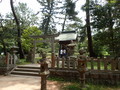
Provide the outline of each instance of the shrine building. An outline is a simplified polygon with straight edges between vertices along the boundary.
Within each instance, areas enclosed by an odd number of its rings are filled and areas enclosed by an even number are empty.
[[[68,57],[66,56],[70,56],[74,54],[74,48],[77,44],[78,38],[77,32],[75,31],[63,31],[65,32],[61,32],[58,37],[55,38],[56,41],[59,42],[60,47],[59,48],[59,57],[61,57],[62,59],[63,56]]]

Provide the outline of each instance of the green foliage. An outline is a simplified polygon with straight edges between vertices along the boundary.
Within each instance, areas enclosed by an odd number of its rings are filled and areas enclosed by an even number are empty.
[[[4,55],[0,55],[0,67],[6,67],[7,64],[6,64],[5,60],[5,56]]]
[[[60,83],[64,83],[64,84],[61,88],[61,90],[108,90],[106,89],[111,90],[119,90],[120,88],[119,84],[117,85],[111,85],[102,83],[100,84],[96,83],[86,82],[86,88],[81,88],[80,86],[80,82],[74,80],[74,81],[67,80],[59,77],[60,78],[56,77],[48,77],[48,80],[62,82]]]
[[[110,3],[116,3],[118,1],[116,0],[106,0]]]
[[[70,24],[67,26],[65,27],[67,27],[66,30],[67,31],[73,31],[71,30],[80,31],[81,33],[82,30],[80,29],[84,29],[81,27],[83,27],[81,19],[77,17],[74,17],[74,23]]]
[[[64,82],[66,81],[62,78],[54,77],[49,77],[48,80],[55,81],[64,81]]]
[[[42,33],[37,27],[33,26],[31,27],[26,28],[28,29],[23,30],[22,37],[22,44],[23,48],[27,51],[30,51],[31,48],[33,48],[33,43],[34,39],[29,36],[41,35]],[[37,46],[41,46],[43,44],[39,43],[41,44],[37,44]],[[37,39],[40,40],[42,39]]]
[[[15,13],[18,19],[19,23],[16,27],[15,20],[12,13],[11,12],[6,14],[6,16],[5,17],[1,17],[1,14],[0,16],[0,20],[1,18],[0,23],[0,34],[1,38],[0,43],[3,47],[4,54],[6,52],[7,52],[9,47],[13,45],[16,45],[16,43],[19,47],[19,49],[22,49],[21,44],[21,42],[19,42],[21,36],[22,30],[31,25],[33,25],[37,23],[38,17],[37,19],[36,15],[33,14],[32,10],[30,10],[27,6],[27,4],[23,3],[19,3],[18,5],[14,7],[15,9]],[[19,50],[20,56],[22,59],[23,57],[22,50]],[[17,26],[19,26],[20,24],[20,28],[18,29],[17,30]]]
[[[62,90],[119,90],[120,88],[119,86],[113,86],[107,85],[109,86],[103,85],[96,84],[98,85],[90,83],[86,84],[87,87],[85,88],[80,88],[79,83],[72,83],[72,84],[65,86],[64,86]]]
[[[3,17],[4,16],[0,15],[1,22],[0,23],[0,39],[1,37],[0,42],[0,49],[1,47],[0,51],[1,53],[1,49],[3,53],[3,50],[5,55],[7,51],[10,51],[7,49],[10,49],[8,48],[15,44],[15,41],[17,37],[16,36],[16,30],[12,27],[15,26],[11,24],[14,22],[10,19],[3,19]]]
[[[73,85],[69,85],[65,87],[64,86],[62,90],[81,90],[78,84],[77,85],[75,84],[71,84]]]
[[[120,21],[119,23],[120,19],[120,10],[117,8],[119,8],[119,4],[117,0],[107,0],[108,2],[104,5],[102,5],[98,3],[96,3],[92,1],[91,4],[91,10],[92,22],[91,24],[94,30],[98,31],[97,32],[94,36],[93,38],[94,40],[94,47],[95,45],[94,49],[95,49],[97,54],[99,55],[108,54],[108,53],[112,55],[113,56],[119,56],[120,54],[119,55],[120,49],[119,50],[120,46],[118,43],[120,40],[120,34],[118,36],[118,34],[120,31],[117,30],[120,29]]]
[[[54,1],[56,0],[37,0],[40,4],[42,8],[41,10],[42,14],[42,18],[40,26],[40,28],[44,34],[51,34],[56,32],[55,25],[56,25],[55,21],[53,17],[55,16],[52,16],[56,13],[55,8],[57,2]]]
[[[34,25],[38,24],[37,20],[38,22],[38,18],[33,12],[27,5],[26,3],[20,3],[20,1],[16,7],[15,5],[15,10],[18,20],[19,18],[20,26],[21,30],[26,29],[26,27],[31,26],[29,25]],[[12,20],[13,18],[13,14],[12,13],[8,13],[6,16],[6,18],[8,18]],[[14,22],[10,23],[13,25],[15,25]],[[15,26],[13,27],[16,28]]]
[[[97,32],[99,33],[95,34],[93,38],[94,38],[93,42],[94,44],[94,48],[96,55],[101,57],[102,56],[109,55],[109,53],[108,53],[110,48],[108,47],[109,41],[108,35],[110,35],[106,32]]]
[[[65,4],[66,8],[66,13],[68,14],[69,18],[70,19],[74,19],[76,17],[77,13],[75,10],[75,2],[74,2],[70,0],[66,0],[66,4],[65,2],[66,6]]]
[[[17,61],[17,65],[22,65],[31,64],[31,62],[26,62],[26,59],[20,59],[18,63]]]
[[[16,13],[20,21],[21,25],[21,29],[27,29],[25,28],[31,25],[36,25],[38,20],[38,18],[33,12],[27,5],[26,3],[21,3],[19,2],[17,7],[15,7]]]
[[[57,25],[61,25],[62,26],[62,30],[64,31],[64,27],[68,25],[65,25],[65,22],[68,20],[77,22],[75,21],[77,13],[75,10],[75,6],[77,1],[71,0],[37,0],[40,4],[42,8],[41,7],[42,16],[42,20],[40,25],[41,25],[40,27],[44,34],[50,34],[55,33],[57,32],[56,27]],[[78,28],[79,23],[78,25],[76,25]],[[72,29],[74,29],[73,27]]]
[[[63,86],[62,84],[61,90],[108,90],[106,89],[111,90],[119,90],[120,88],[119,84],[117,85],[111,85],[102,83],[102,84],[95,83],[95,84],[90,82],[86,82],[86,88],[81,88],[80,86],[80,82],[74,80],[74,81],[67,80],[64,78],[65,79],[58,77],[60,78],[56,77],[48,77],[48,80],[55,81],[57,81],[63,83]]]
[[[94,69],[98,70],[96,69],[98,69],[98,63],[97,62],[93,62]],[[104,62],[100,62],[100,69],[103,70],[104,70]],[[91,62],[87,62],[87,69],[91,69]],[[111,68],[111,64],[108,64],[107,67],[109,71]]]

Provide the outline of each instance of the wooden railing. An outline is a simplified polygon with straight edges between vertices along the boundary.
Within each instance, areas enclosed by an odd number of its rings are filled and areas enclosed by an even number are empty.
[[[114,70],[112,71],[117,70],[115,71],[120,70],[119,66],[120,60],[116,59],[108,58],[100,58],[102,59],[98,58],[97,59],[95,58],[89,58],[87,61],[87,68],[90,70],[107,70],[105,71],[110,70]]]
[[[16,65],[16,63],[17,59],[15,54],[13,54],[7,53],[6,57],[5,61],[6,59],[6,64],[7,70],[9,70],[15,67]]]
[[[75,57],[63,58],[65,57],[61,58],[57,58],[56,60],[56,64],[55,68],[69,69],[77,69],[77,59]]]
[[[5,56],[1,56],[0,61],[0,74],[8,75],[14,68],[16,66],[17,56],[14,54],[7,53],[7,55]]]
[[[120,58],[119,60],[117,59],[105,58],[99,59],[101,58],[88,58],[87,61],[86,65],[88,70],[93,70],[104,71],[102,70],[107,71],[120,71]],[[75,57],[71,57],[69,58],[65,59],[67,58],[58,58],[56,59],[56,63],[55,68],[66,69],[77,69],[77,58]]]

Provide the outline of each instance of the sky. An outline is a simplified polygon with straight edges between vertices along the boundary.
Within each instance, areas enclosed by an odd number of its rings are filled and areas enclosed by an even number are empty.
[[[40,4],[36,1],[38,0],[12,0],[16,3],[13,4],[16,5],[18,1],[19,2],[27,3],[28,7],[30,8],[35,12],[39,11],[40,9]],[[0,4],[0,12],[3,16],[4,15],[9,12],[11,12],[10,1],[11,0],[2,0],[2,2]],[[77,11],[79,11],[79,13],[83,13],[82,9],[81,11],[80,9],[83,4],[84,6],[85,0],[78,0],[79,3],[77,3],[76,8]],[[83,18],[83,14],[79,14],[81,18],[82,16]]]
[[[20,2],[27,3],[27,6],[33,10],[35,14],[36,13],[40,10],[40,4],[36,1],[38,0],[12,0],[14,1],[14,5],[17,5],[19,1]],[[9,12],[11,12],[10,1],[11,0],[2,0],[2,2],[0,4],[0,12],[3,16],[4,15]],[[85,4],[85,0],[78,0],[78,3],[76,5],[76,11],[80,12],[78,14],[78,15],[81,19],[82,17],[83,23],[85,20],[85,11],[84,13],[81,9],[81,6]],[[62,27],[57,26],[59,27],[60,30]]]
[[[40,7],[39,2],[38,4],[36,0],[12,0],[16,3],[13,4],[15,5],[19,2],[27,3],[28,7],[30,7],[34,12],[35,10],[35,12],[39,10]],[[2,2],[0,4],[0,14],[1,12],[3,16],[4,15],[9,12],[11,12],[10,1],[11,0],[2,0]]]
[[[12,0],[14,1],[14,5],[17,5],[19,1],[20,2],[27,3],[27,6],[33,10],[35,14],[36,13],[40,10],[40,4],[36,1],[38,0]],[[7,13],[11,12],[10,1],[11,0],[2,0],[2,1],[0,4],[0,12],[3,16],[4,15]],[[84,14],[86,13],[81,10],[81,6],[84,5],[86,0],[78,0],[77,4],[76,5],[76,11],[80,12],[78,13],[78,17],[82,19],[84,25],[85,21],[85,17],[86,15]],[[105,0],[99,0],[101,2]],[[0,0],[0,1],[1,1],[1,0]]]

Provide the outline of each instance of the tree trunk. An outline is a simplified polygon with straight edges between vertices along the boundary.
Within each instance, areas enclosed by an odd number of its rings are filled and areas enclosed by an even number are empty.
[[[112,54],[115,55],[115,50],[114,37],[113,27],[114,23],[113,20],[112,15],[111,11],[112,12],[111,8],[113,7],[109,6],[108,12],[109,18],[109,25],[110,37],[110,47],[112,50]],[[108,1],[110,4],[110,0]]]
[[[10,3],[12,12],[15,19],[16,24],[18,32],[18,39],[17,40],[19,49],[20,59],[24,58],[24,55],[21,43],[21,32],[20,28],[19,21],[16,15],[13,4],[13,0],[10,0]]]
[[[48,30],[49,32],[49,25],[51,21],[52,14],[53,6],[54,1],[53,0],[49,2],[49,0],[48,0],[47,4],[48,3],[47,9],[48,7],[49,9],[48,15],[45,15],[45,19],[47,20],[43,20],[43,24],[42,25],[44,32],[45,35],[49,34]],[[51,33],[51,32],[50,31],[50,33]]]
[[[6,45],[3,38],[2,40],[3,47],[4,55],[8,54],[7,53]]]
[[[62,27],[62,31],[64,31],[65,24],[67,16],[67,14],[65,14],[64,22],[63,23]]]
[[[51,16],[48,16],[46,21],[45,32],[44,34],[46,35],[50,32],[48,32],[49,28],[49,24],[50,22]]]
[[[89,0],[86,0],[86,24],[87,30],[88,44],[88,49],[90,57],[94,57],[95,55],[93,51],[92,38],[90,24],[90,20],[89,7]]]
[[[7,53],[6,44],[5,45],[4,37],[1,37],[1,39],[3,47],[4,55],[8,54]],[[1,27],[4,32],[4,27],[1,21]]]
[[[33,51],[31,49],[28,53],[26,60],[28,62],[34,63],[33,56]]]

